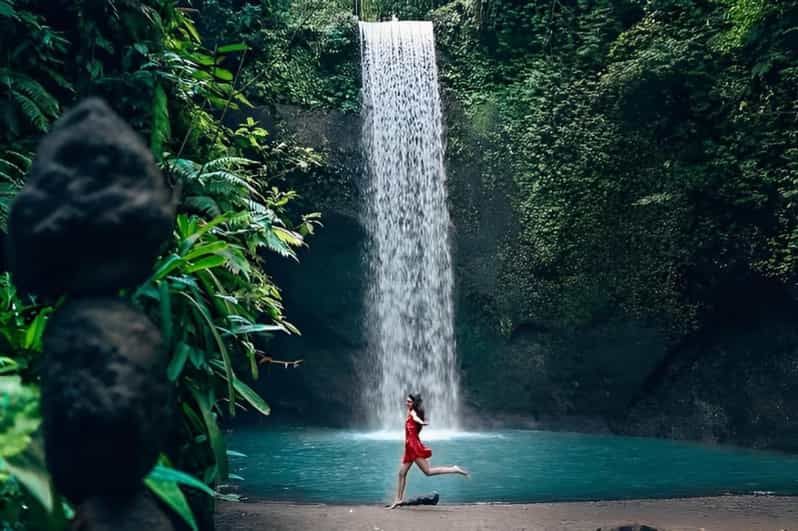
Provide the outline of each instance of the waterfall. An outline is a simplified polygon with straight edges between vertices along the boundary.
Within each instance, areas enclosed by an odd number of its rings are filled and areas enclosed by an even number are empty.
[[[366,218],[370,236],[370,284],[368,293],[369,331],[374,385],[365,391],[376,428],[396,430],[402,426],[406,393],[421,392],[432,429],[456,429],[458,424],[459,395],[453,324],[453,277],[443,155],[442,113],[438,85],[432,22],[393,21],[381,23],[360,23],[363,88],[363,143],[368,179]]]

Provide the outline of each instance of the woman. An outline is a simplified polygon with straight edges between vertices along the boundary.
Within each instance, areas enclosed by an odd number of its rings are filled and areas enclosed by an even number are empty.
[[[406,401],[408,413],[405,424],[405,451],[399,471],[398,486],[396,499],[390,507],[392,509],[401,504],[403,500],[407,474],[414,462],[422,471],[427,476],[446,474],[457,474],[468,476],[468,472],[458,466],[431,467],[427,459],[433,454],[418,438],[422,427],[428,424],[425,420],[425,413],[420,395],[408,394]]]

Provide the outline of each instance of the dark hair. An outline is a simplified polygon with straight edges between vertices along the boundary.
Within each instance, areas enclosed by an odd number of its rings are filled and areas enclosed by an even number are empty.
[[[421,420],[425,420],[425,411],[423,406],[423,402],[422,398],[420,394],[416,393],[417,394],[408,394],[408,398],[412,400],[413,404],[412,408],[416,413]]]

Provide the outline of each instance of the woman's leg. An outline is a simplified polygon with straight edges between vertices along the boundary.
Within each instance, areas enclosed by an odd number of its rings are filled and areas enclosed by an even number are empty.
[[[398,481],[397,494],[396,498],[394,502],[389,508],[394,508],[403,500],[406,484],[406,480],[407,474],[409,470],[413,463],[402,463],[399,470],[398,475]]]
[[[468,476],[468,472],[458,466],[431,467],[427,459],[421,458],[417,458],[415,461],[416,465],[420,468],[425,475],[429,476],[447,474],[458,474]]]

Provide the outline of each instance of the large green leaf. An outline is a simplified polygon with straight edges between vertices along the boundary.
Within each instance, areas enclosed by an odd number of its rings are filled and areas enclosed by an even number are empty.
[[[180,252],[185,253],[207,232],[228,220],[227,215],[223,214],[218,216],[210,221],[206,222],[198,229],[190,234],[186,234],[185,239],[180,242]],[[182,218],[187,216],[178,216],[178,221]],[[184,226],[188,227],[187,222]]]
[[[160,261],[152,278],[152,280],[160,280],[164,278],[184,263],[184,259],[176,254],[171,254],[165,259]]]
[[[223,481],[227,476],[228,470],[227,463],[226,446],[213,411],[212,412],[213,404],[211,398],[202,391],[191,385],[189,389],[196,402],[206,428],[210,446],[214,455],[216,471],[216,480]]]
[[[197,247],[183,257],[186,260],[191,261],[202,256],[210,254],[216,254],[225,250],[230,244],[224,241],[215,241]]]
[[[234,376],[233,374],[232,363],[228,349],[219,333],[208,309],[205,305],[187,293],[181,292],[179,294],[188,300],[196,311],[205,322],[206,324],[205,330],[211,335],[222,357],[228,382],[228,389],[229,405],[228,410],[231,415],[235,415],[234,402],[234,389],[232,383]]]
[[[211,496],[216,495],[215,491],[199,480],[188,474],[179,470],[161,464],[157,464],[148,475],[147,478],[159,481],[166,481],[178,484],[186,485],[199,490]]]
[[[15,477],[17,481],[25,487],[32,496],[40,502],[47,512],[53,512],[55,495],[52,487],[50,477],[45,464],[44,452],[42,446],[39,442],[31,442],[23,452],[18,453],[12,457],[0,458],[0,470],[4,467]]]
[[[26,331],[23,346],[25,349],[37,352],[41,351],[42,347],[42,339],[49,314],[52,312],[52,308],[47,308],[39,313],[38,313]]]
[[[189,505],[183,493],[176,482],[162,479],[154,478],[151,475],[145,478],[145,483],[150,490],[185,521],[193,531],[198,531],[198,527],[196,521]]]
[[[236,392],[258,411],[264,415],[270,415],[270,408],[266,402],[251,388],[243,382],[237,378],[233,381]]]
[[[264,415],[270,415],[270,408],[263,398],[258,395],[253,389],[235,376],[233,376],[233,385],[235,390],[238,395],[257,410]],[[223,370],[224,366],[217,360],[212,360],[211,364]]]
[[[14,8],[13,5],[6,1],[0,0],[0,16],[8,18],[18,19],[17,13]]]
[[[18,362],[13,359],[8,357],[0,356],[0,375],[6,374],[13,373],[19,370],[20,366]]]
[[[171,136],[171,129],[168,105],[168,99],[162,84],[158,83],[155,87],[153,95],[152,108],[152,121],[150,137],[150,147],[156,160],[162,160],[164,149]]]
[[[242,325],[234,326],[229,330],[228,334],[233,335],[243,335],[259,333],[280,332],[284,332],[287,330],[282,326],[278,325],[256,324],[244,324]]]
[[[169,284],[166,280],[159,283],[159,296],[161,319],[161,327],[163,342],[167,347],[171,347],[173,332],[173,316],[172,311],[171,296],[169,288]]]
[[[176,347],[167,369],[167,375],[170,381],[176,382],[182,372],[189,355],[191,348],[183,342],[179,342]]]
[[[220,54],[226,54],[231,53],[240,52],[250,49],[245,43],[233,43],[235,44],[230,44],[218,47],[216,51]]]
[[[187,266],[184,270],[188,273],[191,273],[203,270],[210,269],[222,266],[226,263],[226,259],[224,256],[216,255],[212,255],[204,258]]]
[[[229,70],[221,68],[216,67],[216,68],[211,69],[211,73],[217,78],[224,81],[233,81],[233,74]]]

